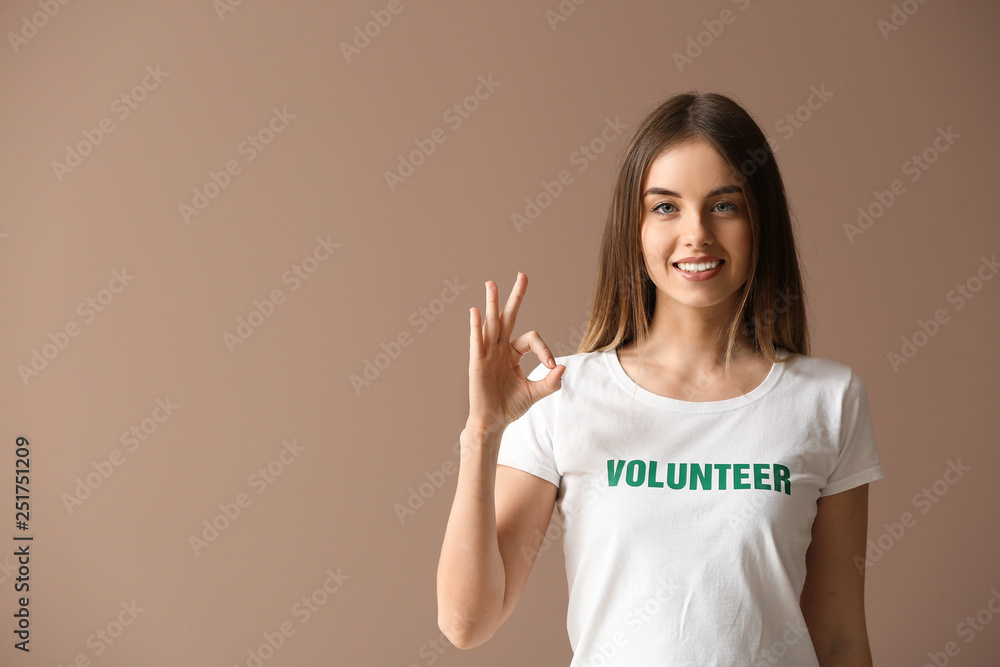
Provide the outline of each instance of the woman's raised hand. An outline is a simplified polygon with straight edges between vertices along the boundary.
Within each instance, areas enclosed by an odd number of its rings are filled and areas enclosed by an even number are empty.
[[[481,317],[477,307],[470,308],[470,412],[468,426],[486,433],[500,433],[507,425],[521,417],[534,403],[559,389],[565,366],[556,365],[554,357],[537,332],[532,330],[511,341],[510,336],[515,324],[517,313],[526,291],[527,279],[525,274],[518,272],[516,281],[502,313],[498,311],[498,287],[493,281],[486,281],[487,302],[485,323],[481,323]],[[519,361],[529,350],[533,350],[536,355],[550,370],[544,378],[530,382],[520,369]]]

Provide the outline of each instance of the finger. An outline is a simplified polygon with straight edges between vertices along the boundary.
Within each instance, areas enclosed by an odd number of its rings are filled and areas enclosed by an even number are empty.
[[[486,319],[483,337],[484,345],[492,345],[497,342],[500,328],[499,321],[497,287],[493,281],[486,281],[487,302],[486,311]]]
[[[480,313],[475,306],[470,309],[470,327],[471,331],[470,338],[470,362],[480,361],[484,355],[484,350],[480,318]]]
[[[548,371],[547,375],[542,379],[534,381],[529,381],[529,390],[533,398],[533,402],[545,397],[553,393],[561,388],[561,380],[566,368],[564,365],[559,365]]]
[[[518,360],[530,350],[534,352],[538,359],[550,369],[554,369],[556,366],[555,358],[550,350],[541,337],[536,331],[533,330],[521,335],[511,343],[512,348],[518,353]]]
[[[512,332],[518,311],[522,301],[526,290],[527,278],[522,272],[518,272],[512,289],[501,316],[501,330],[499,334],[499,341],[508,341]]]

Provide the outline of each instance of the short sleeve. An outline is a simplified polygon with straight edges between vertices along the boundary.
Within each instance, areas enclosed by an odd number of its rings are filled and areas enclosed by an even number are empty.
[[[559,390],[537,401],[518,419],[507,426],[502,435],[497,463],[522,470],[560,486],[561,475],[555,460],[553,442],[553,437]],[[540,363],[527,377],[530,381],[544,378],[550,369]]]
[[[841,415],[839,453],[836,464],[825,485],[820,491],[820,497],[842,492],[863,484],[883,478],[884,474],[881,466],[873,431],[866,388],[860,379],[852,370],[848,386],[844,394]]]

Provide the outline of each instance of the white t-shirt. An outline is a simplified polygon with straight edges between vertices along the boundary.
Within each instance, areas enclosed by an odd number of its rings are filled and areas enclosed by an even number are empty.
[[[566,368],[560,390],[540,400],[503,432],[497,463],[526,471],[558,486],[555,533],[562,533],[569,592],[567,629],[574,656],[570,667],[630,667],[772,665],[819,666],[798,602],[806,574],[805,559],[818,497],[841,492],[883,477],[871,423],[866,388],[849,366],[821,358],[797,355],[787,362],[774,364],[763,383],[742,397],[710,402],[690,402],[658,395],[637,386],[624,371],[614,349],[557,357]],[[549,369],[540,364],[528,375],[533,381],[544,377]],[[787,358],[788,350],[778,347],[778,358]]]

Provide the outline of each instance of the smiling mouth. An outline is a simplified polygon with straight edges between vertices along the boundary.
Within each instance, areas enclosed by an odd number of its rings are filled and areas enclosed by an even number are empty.
[[[673,266],[687,273],[694,274],[700,273],[713,270],[724,264],[724,260],[714,260],[714,261],[699,263],[673,263]]]

